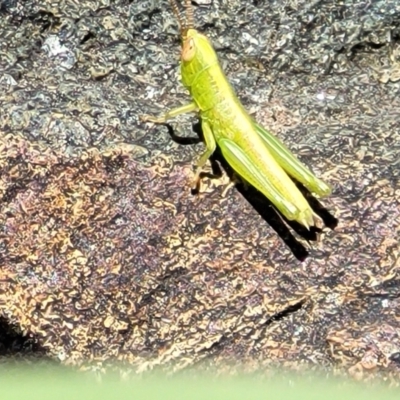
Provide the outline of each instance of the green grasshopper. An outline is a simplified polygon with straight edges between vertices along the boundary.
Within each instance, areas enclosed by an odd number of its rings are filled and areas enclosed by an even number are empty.
[[[300,191],[288,175],[300,182],[313,193],[322,197],[331,194],[331,188],[316,176],[295,157],[281,141],[255,122],[242,106],[219,64],[217,56],[208,38],[194,29],[193,12],[190,0],[185,0],[186,24],[181,17],[176,0],[169,0],[173,11],[179,23],[182,38],[181,67],[182,82],[191,94],[192,102],[174,109],[158,117],[144,115],[142,120],[160,124],[183,113],[199,112],[206,149],[197,163],[194,181],[196,187],[199,182],[201,170],[218,145],[224,158],[238,175],[265,195],[280,212],[289,220],[298,222],[308,229],[316,224],[318,218]]]

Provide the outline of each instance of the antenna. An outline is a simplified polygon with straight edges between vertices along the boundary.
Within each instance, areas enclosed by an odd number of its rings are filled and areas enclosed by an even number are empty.
[[[178,20],[178,21],[181,33],[182,32],[185,30],[186,30],[186,26],[183,22],[182,17],[181,19],[181,14],[179,10],[178,4],[177,4],[176,0],[169,0],[170,4],[174,14]]]
[[[186,17],[186,29],[193,29],[194,27],[194,23],[193,8],[191,4],[191,0],[187,0],[185,1]]]

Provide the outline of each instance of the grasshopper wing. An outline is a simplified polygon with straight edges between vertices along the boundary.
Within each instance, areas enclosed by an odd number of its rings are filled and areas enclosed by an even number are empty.
[[[304,185],[307,189],[321,197],[328,196],[331,192],[331,187],[317,177],[293,155],[287,147],[276,137],[255,122],[254,121],[254,126],[257,132],[272,155],[279,164],[286,172]]]
[[[284,216],[290,220],[296,220],[308,227],[313,224],[312,211],[307,208],[304,210],[298,208],[297,205],[287,199],[284,194],[274,184],[274,179],[277,176],[266,176],[254,163],[249,155],[238,145],[234,141],[227,138],[219,138],[218,143],[224,157],[234,170],[249,183],[256,188],[266,196]],[[292,185],[290,178],[287,178]]]

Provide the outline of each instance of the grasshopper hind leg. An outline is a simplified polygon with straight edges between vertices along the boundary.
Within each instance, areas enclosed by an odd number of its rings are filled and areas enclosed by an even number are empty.
[[[262,173],[252,161],[248,154],[233,141],[229,139],[224,138],[217,141],[224,157],[235,171],[250,184],[264,194],[273,204],[288,220],[295,221],[303,225],[308,229],[314,225],[314,215],[312,210],[301,194],[298,200],[297,204],[276,188],[269,177]],[[291,181],[292,189],[298,190]]]

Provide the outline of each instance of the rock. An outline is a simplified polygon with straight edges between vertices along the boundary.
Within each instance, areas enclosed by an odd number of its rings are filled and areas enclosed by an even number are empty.
[[[123,361],[138,372],[158,366],[177,369],[200,363],[230,370],[232,360],[241,360],[243,368],[263,370],[277,364],[296,369],[315,366],[331,371],[344,371],[358,378],[399,376],[399,273],[400,187],[399,172],[400,132],[398,63],[400,8],[396,1],[359,2],[350,7],[335,1],[249,2],[244,1],[216,2],[195,9],[197,28],[212,38],[226,72],[244,104],[262,124],[272,129],[312,170],[335,187],[333,195],[321,201],[327,222],[339,221],[334,231],[327,228],[317,235],[290,231],[274,213],[267,201],[249,188],[227,189],[227,174],[220,180],[206,178],[197,197],[189,191],[193,165],[203,146],[182,146],[173,141],[166,127],[140,123],[140,114],[155,114],[189,101],[177,70],[179,51],[178,27],[166,2],[53,1],[11,1],[1,2],[0,108],[1,228],[0,255],[0,316],[10,335],[2,338],[4,355],[24,351],[78,365],[93,362]],[[171,123],[176,133],[191,144],[193,116],[181,116]],[[23,338],[34,345],[12,347]]]

